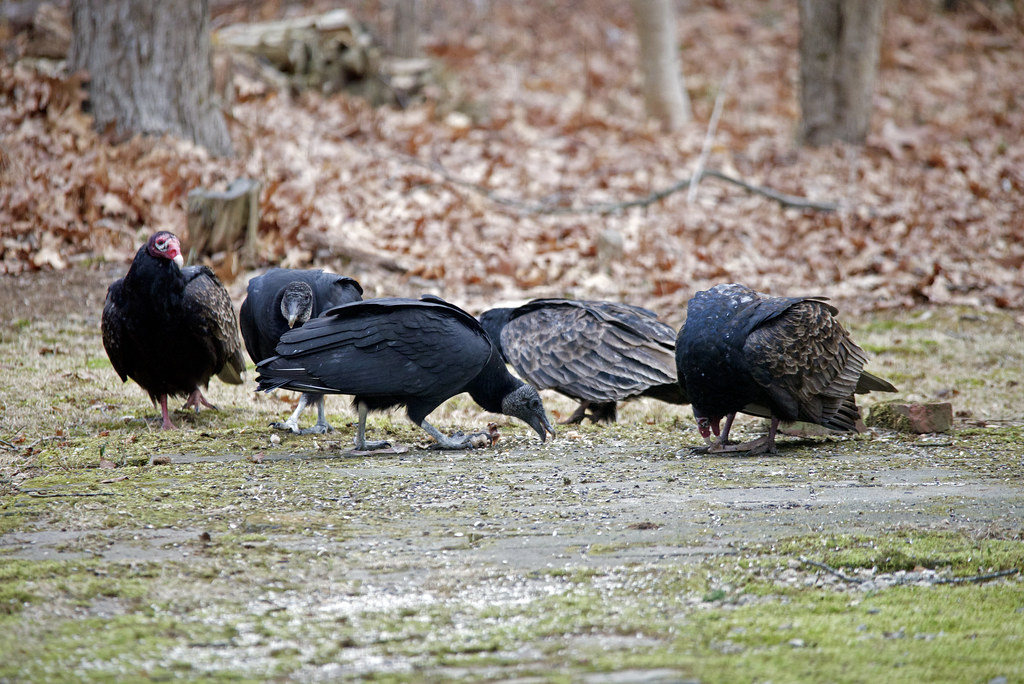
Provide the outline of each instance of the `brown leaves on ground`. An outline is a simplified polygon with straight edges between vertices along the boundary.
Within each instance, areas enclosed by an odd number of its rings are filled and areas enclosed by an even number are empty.
[[[355,96],[271,93],[236,103],[227,112],[238,159],[217,159],[178,139],[138,138],[117,144],[89,127],[82,76],[55,77],[20,63],[0,65],[0,233],[0,272],[66,267],[80,261],[127,261],[148,233],[163,228],[185,233],[185,196],[192,187],[221,187],[243,174],[263,182],[259,248],[266,265],[323,265],[359,278],[369,296],[436,292],[473,309],[504,299],[556,295],[621,299],[653,307],[678,324],[683,303],[695,291],[723,281],[738,281],[775,293],[822,293],[855,308],[906,306],[927,302],[1019,307],[1024,303],[1024,55],[1018,22],[995,23],[970,11],[949,14],[924,3],[898,3],[887,13],[871,135],[865,147],[798,148],[793,141],[798,115],[797,9],[787,2],[691,3],[679,18],[682,62],[696,117],[689,129],[667,136],[644,120],[629,4],[600,0],[558,4],[488,3],[482,14],[455,0],[437,3],[423,38],[427,53],[439,63],[441,76],[425,102],[402,109],[373,109]],[[691,205],[684,189],[650,205],[608,213],[560,212],[644,197],[692,175],[719,86],[732,63],[736,69],[707,166],[789,194],[840,203],[837,213],[790,209],[709,177]]]

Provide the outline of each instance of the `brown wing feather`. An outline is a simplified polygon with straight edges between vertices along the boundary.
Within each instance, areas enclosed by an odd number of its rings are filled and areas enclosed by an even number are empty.
[[[783,314],[751,332],[744,346],[744,351],[754,377],[771,394],[789,399],[788,404],[795,405],[796,415],[782,418],[803,420],[841,429],[852,429],[857,415],[851,416],[850,407],[866,358],[864,352],[853,342],[848,333],[834,317],[828,306],[815,301],[803,301],[792,306]]]
[[[638,395],[649,387],[675,381],[675,364],[673,351],[635,334],[600,320],[582,308],[562,307],[555,309],[540,309],[514,319],[506,326],[502,335],[503,347],[510,363],[532,384],[540,388],[555,388],[571,397],[592,402],[614,402]]]
[[[185,289],[185,298],[195,304],[194,309],[201,318],[204,326],[211,331],[216,344],[220,347],[224,355],[224,364],[215,372],[222,381],[232,384],[241,384],[245,366],[237,319],[229,294],[222,284],[208,268],[202,267],[189,279]]]

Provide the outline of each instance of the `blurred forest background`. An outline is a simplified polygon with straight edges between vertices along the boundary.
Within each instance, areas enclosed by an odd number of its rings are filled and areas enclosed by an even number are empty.
[[[317,80],[308,74],[281,74],[238,46],[238,32],[249,24],[330,12],[336,3],[216,0],[210,4],[212,85],[234,154],[221,156],[174,136],[130,136],[109,125],[96,131],[83,72],[71,73],[62,60],[73,37],[68,3],[4,2],[0,40],[0,274],[125,265],[150,233],[163,229],[179,233],[188,249],[188,194],[199,187],[219,192],[240,177],[259,181],[258,221],[248,244],[243,237],[200,254],[241,298],[246,275],[267,266],[324,267],[359,279],[369,296],[439,294],[474,311],[500,301],[546,296],[614,299],[649,306],[678,326],[689,295],[719,282],[737,281],[774,294],[826,294],[850,312],[941,303],[1019,309],[1024,305],[1024,7],[1014,2],[911,0],[888,3],[883,18],[869,132],[863,144],[834,143],[812,148],[800,145],[798,3],[784,0],[693,0],[675,4],[680,64],[693,117],[670,132],[645,116],[636,25],[630,4],[606,0],[524,2],[420,0],[411,38],[396,39],[398,1],[358,0],[344,6],[362,27],[357,57],[373,68]],[[706,146],[705,169],[806,201],[793,207],[710,174],[691,192],[684,183],[697,172]]]

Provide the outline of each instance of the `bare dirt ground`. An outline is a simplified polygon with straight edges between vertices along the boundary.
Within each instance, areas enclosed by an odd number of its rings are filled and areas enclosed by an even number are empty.
[[[940,310],[895,327],[890,317],[853,320],[854,335],[874,345],[873,369],[906,382],[938,360],[948,369],[934,389],[921,379],[912,388],[953,398],[959,416],[956,434],[916,436],[878,431],[858,437],[785,438],[778,457],[712,457],[690,453],[698,439],[687,411],[647,401],[627,406],[618,426],[561,428],[558,440],[542,445],[521,425],[505,424],[495,449],[440,454],[415,448],[422,438],[401,415],[379,417],[370,427],[407,448],[399,453],[351,456],[352,416],[339,398],[329,402],[336,434],[275,439],[267,424],[291,405],[253,395],[250,387],[210,386],[221,411],[175,417],[182,429],[170,434],[154,431],[156,412],[135,385],[120,385],[101,352],[97,321],[109,272],[75,271],[0,279],[0,313],[10,324],[1,339],[0,493],[1,679],[36,681],[172,678],[336,680],[705,681],[767,680],[1016,681],[1024,659],[1020,580],[1024,487],[1020,421],[1012,419],[1018,390],[1006,367],[1019,367],[1021,351],[1000,347],[1018,323],[993,313]],[[437,413],[445,430],[493,419],[456,399]],[[566,416],[572,404],[546,395],[549,411]]]

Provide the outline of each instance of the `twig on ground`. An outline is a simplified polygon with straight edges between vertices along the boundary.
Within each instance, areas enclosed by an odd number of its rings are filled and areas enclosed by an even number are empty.
[[[937,578],[926,580],[932,584],[956,584],[977,583],[1019,574],[1020,570],[1016,568],[966,577]],[[800,562],[823,570],[847,582],[862,584],[867,580],[849,576],[832,567],[820,562],[814,561],[800,555]]]
[[[494,202],[517,210],[522,213],[545,215],[598,214],[609,214],[636,207],[650,206],[669,196],[690,186],[692,179],[682,179],[668,186],[642,197],[616,202],[610,202],[578,206],[562,206],[545,203],[531,203],[502,195],[479,184],[457,177],[438,161],[429,162],[407,155],[396,155],[409,163],[431,170],[452,185],[470,190]],[[818,202],[749,183],[714,169],[707,169],[702,172],[702,177],[712,177],[736,185],[754,194],[758,194],[773,200],[787,208],[810,209],[825,212],[836,212],[839,206],[837,202]]]
[[[801,197],[779,192],[769,188],[754,185],[742,180],[713,169],[707,169],[703,175],[716,178],[743,188],[750,192],[761,195],[774,200],[786,208],[811,209],[826,212],[836,212],[840,205],[836,202],[818,202]]]
[[[934,584],[954,584],[975,583],[982,582],[1018,574],[1021,571],[1017,568],[1013,568],[1007,570],[965,577],[944,578],[935,580]]]
[[[53,492],[35,489],[22,489],[19,493],[24,493],[30,496],[40,498],[78,497],[107,496],[115,496],[115,492]]]
[[[687,203],[691,204],[695,201],[699,184],[703,175],[707,160],[722,111],[725,98],[735,70],[735,61],[733,61],[728,70],[717,95],[696,167],[690,183],[687,195]]]
[[[45,441],[51,441],[60,439],[64,439],[64,437],[59,435],[55,435],[51,436],[47,436],[38,438],[34,441],[29,444],[20,446],[21,449],[29,449],[33,448],[38,444]]]
[[[823,570],[847,582],[860,584],[865,581],[862,579],[851,577],[823,563],[811,560],[805,557],[799,557],[800,562]]]

